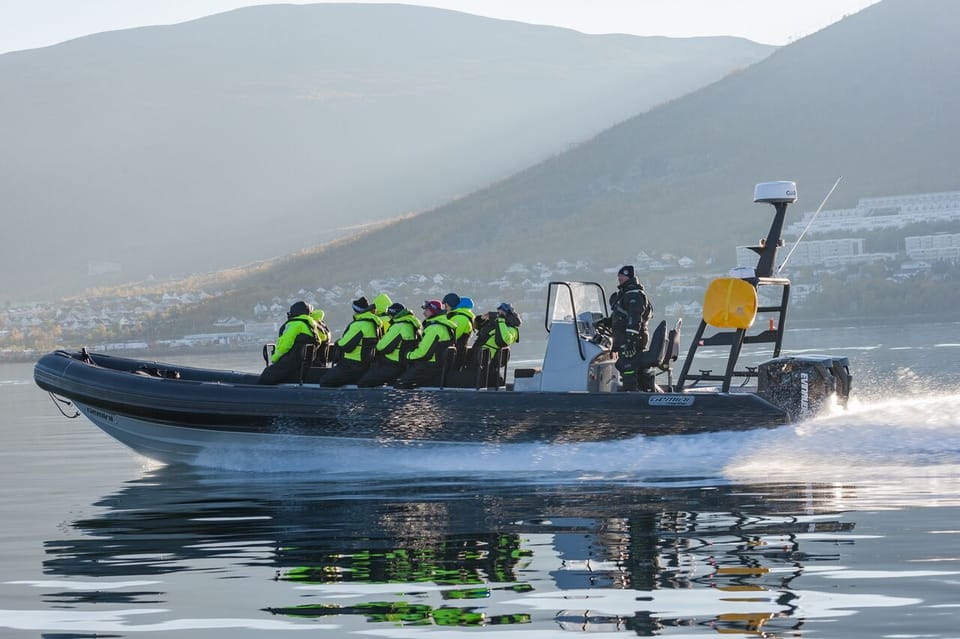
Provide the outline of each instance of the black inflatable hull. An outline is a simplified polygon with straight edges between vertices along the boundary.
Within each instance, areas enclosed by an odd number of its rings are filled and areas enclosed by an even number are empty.
[[[572,393],[428,388],[412,390],[340,388],[330,389],[309,385],[257,386],[253,374],[204,369],[100,355],[58,352],[43,356],[35,366],[35,381],[41,388],[74,403],[83,414],[103,430],[144,456],[166,463],[192,463],[201,452],[235,446],[282,445],[298,448],[323,445],[324,439],[357,440],[380,446],[593,442],[655,436],[773,427],[789,422],[787,413],[753,393]],[[168,376],[176,370],[177,380]]]

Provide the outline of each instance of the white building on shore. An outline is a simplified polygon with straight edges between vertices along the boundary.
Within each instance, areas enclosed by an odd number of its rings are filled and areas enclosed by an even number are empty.
[[[932,235],[905,237],[906,253],[912,260],[921,261],[956,260],[960,259],[960,234],[941,233]]]
[[[888,228],[900,228],[912,223],[955,221],[960,221],[960,191],[865,198],[860,199],[856,207],[847,209],[822,210],[811,225],[815,212],[805,212],[801,220],[787,226],[784,230],[784,234],[790,236],[799,236],[810,223],[808,234],[821,234],[839,232],[873,231]]]
[[[787,242],[779,249],[777,267],[784,263],[789,254],[789,265],[793,267],[808,266],[820,266],[835,267],[852,264],[891,260],[898,258],[895,253],[868,253],[864,251],[864,238],[842,238],[827,240],[814,240],[804,239],[798,244],[794,242]],[[741,267],[754,267],[757,262],[757,254],[746,246],[737,246],[737,265]]]

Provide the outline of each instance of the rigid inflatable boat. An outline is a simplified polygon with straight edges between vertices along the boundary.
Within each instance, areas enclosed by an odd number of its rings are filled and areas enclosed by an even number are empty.
[[[831,356],[781,357],[790,287],[789,279],[773,276],[787,205],[796,200],[796,185],[790,181],[757,184],[753,201],[773,204],[775,215],[766,239],[752,249],[760,256],[755,270],[714,280],[705,292],[703,316],[675,381],[672,364],[679,359],[680,322],[668,330],[666,319],[655,326],[642,362],[658,381],[657,392],[621,392],[616,354],[600,320],[608,315],[606,294],[598,282],[550,282],[545,316],[546,348],[541,367],[509,369],[508,355],[488,365],[503,368],[498,377],[513,382],[494,389],[479,381],[474,388],[325,388],[306,382],[269,386],[257,385],[257,374],[197,368],[88,352],[55,351],[42,357],[35,366],[35,383],[51,394],[61,407],[68,406],[141,455],[166,463],[194,463],[201,454],[253,449],[302,451],[344,441],[380,446],[593,442],[655,436],[773,427],[805,419],[835,404],[845,405],[852,381],[847,358]],[[742,364],[744,349],[767,344],[772,352],[754,366]],[[702,357],[723,364],[716,371],[693,366]]]

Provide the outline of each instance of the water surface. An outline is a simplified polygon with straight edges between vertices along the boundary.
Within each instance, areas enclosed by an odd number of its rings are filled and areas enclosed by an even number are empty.
[[[778,429],[561,446],[521,445],[458,450],[378,450],[347,446],[285,457],[210,458],[207,468],[164,467],[137,457],[84,420],[62,418],[47,395],[32,385],[30,365],[0,366],[0,481],[0,561],[0,637],[267,637],[318,634],[333,637],[560,637],[588,631],[595,636],[960,637],[960,344],[958,324],[909,327],[838,328],[787,334],[796,352],[843,352],[851,355],[857,395],[849,410]],[[193,358],[192,363],[256,370],[255,355]]]

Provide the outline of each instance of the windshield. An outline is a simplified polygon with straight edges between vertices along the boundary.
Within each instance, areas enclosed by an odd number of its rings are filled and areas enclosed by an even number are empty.
[[[546,329],[548,333],[554,321],[571,321],[575,319],[586,326],[592,326],[595,321],[607,315],[607,308],[605,296],[602,286],[594,282],[550,282],[546,319]]]

